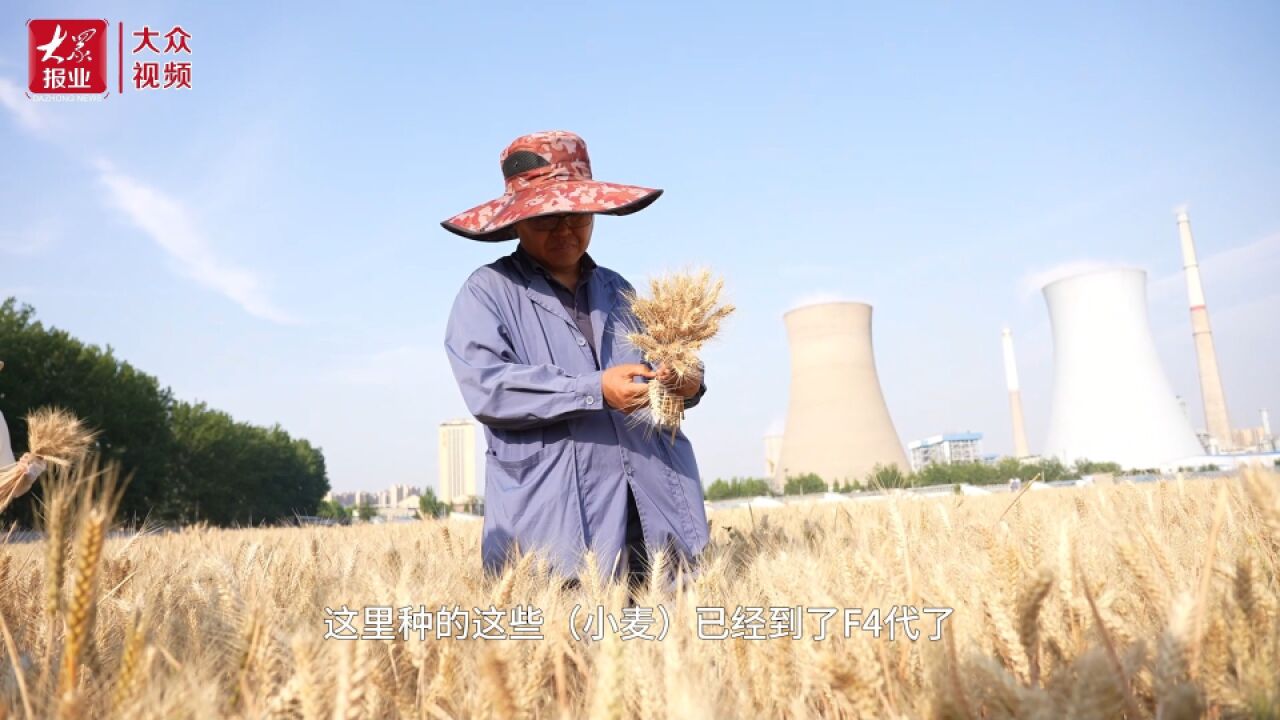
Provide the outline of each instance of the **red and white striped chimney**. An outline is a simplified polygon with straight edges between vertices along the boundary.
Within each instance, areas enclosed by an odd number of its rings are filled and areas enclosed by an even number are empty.
[[[1184,206],[1175,210],[1179,232],[1189,298],[1192,328],[1198,363],[1199,375],[1207,431],[1220,452],[1233,448],[1232,433],[1203,289],[1188,215]]]
[[[1014,456],[1020,458],[1030,456],[1026,433],[1021,396],[1011,331],[1005,327],[1002,332],[1002,343],[1007,387],[1009,395],[1014,445]]]

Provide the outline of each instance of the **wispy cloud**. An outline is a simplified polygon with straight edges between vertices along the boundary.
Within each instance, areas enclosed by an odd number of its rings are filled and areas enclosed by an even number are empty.
[[[25,257],[36,255],[55,244],[59,233],[51,222],[43,222],[14,233],[0,233],[0,254]]]
[[[267,296],[261,280],[255,273],[219,258],[184,206],[173,198],[118,171],[105,161],[99,161],[98,166],[99,179],[107,189],[109,204],[123,212],[133,224],[143,231],[167,254],[182,274],[233,301],[251,315],[280,324],[293,324],[297,321],[275,305]]]
[[[1271,285],[1280,267],[1280,232],[1250,243],[1198,258],[1201,274],[1206,284],[1215,283],[1219,285],[1256,284],[1263,286]],[[1151,282],[1150,294],[1152,298],[1164,299],[1178,296],[1186,292],[1184,271],[1177,270]]]
[[[1230,285],[1254,283],[1268,284],[1280,269],[1280,232],[1248,244],[1232,248],[1198,258],[1202,276],[1207,282]],[[1056,280],[1082,273],[1122,267],[1144,267],[1141,263],[1087,259],[1064,263],[1046,269],[1028,272],[1019,280],[1019,293],[1025,299],[1037,295],[1043,286]],[[1168,300],[1185,292],[1185,274],[1179,270],[1156,278],[1149,278],[1148,295],[1151,300]]]
[[[1132,263],[1086,259],[1063,263],[1041,270],[1032,271],[1025,274],[1019,280],[1019,295],[1025,300],[1036,296],[1044,286],[1052,282],[1075,275],[1104,270],[1126,267],[1141,267]]]
[[[0,105],[4,106],[14,118],[17,124],[27,130],[35,132],[42,132],[47,126],[47,119],[40,105],[27,97],[21,87],[7,78],[0,77]]]
[[[120,210],[166,252],[182,274],[230,299],[252,315],[278,324],[293,324],[298,321],[270,301],[259,277],[251,271],[219,258],[184,206],[162,192],[116,170],[107,161],[97,161],[98,180],[107,188],[109,204]],[[0,77],[0,103],[23,129],[43,136],[49,128],[49,119],[39,104],[28,98],[22,88],[8,78]],[[15,235],[0,235],[0,252],[12,255],[28,255],[36,253],[55,241],[56,233],[48,226],[39,226]]]

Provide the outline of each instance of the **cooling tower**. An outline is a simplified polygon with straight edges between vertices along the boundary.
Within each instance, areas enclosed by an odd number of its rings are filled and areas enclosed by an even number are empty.
[[[1014,457],[1022,458],[1030,455],[1026,434],[1022,403],[1011,331],[1005,327],[1002,332],[1002,343],[1007,387],[1009,395],[1014,445]]]
[[[784,484],[787,477],[816,472],[825,482],[864,481],[875,465],[897,465],[905,474],[911,470],[888,411],[876,371],[872,346],[870,305],[850,301],[812,305],[794,309],[784,315],[790,348],[791,376],[789,407],[775,484]]]
[[[1187,284],[1194,343],[1196,350],[1203,405],[1207,431],[1216,443],[1219,450],[1231,450],[1234,443],[1215,348],[1188,215],[1185,209],[1178,209],[1176,213]]]
[[[1130,468],[1154,467],[1204,452],[1174,395],[1159,360],[1149,325],[1146,300],[1146,272],[1134,269],[1112,269],[1072,276],[1047,284],[1043,289],[1051,320],[1054,350],[1052,409],[1045,453],[1069,463],[1081,459],[1113,461]]]

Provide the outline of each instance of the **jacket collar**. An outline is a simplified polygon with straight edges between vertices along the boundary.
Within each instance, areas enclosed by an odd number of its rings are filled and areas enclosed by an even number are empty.
[[[530,279],[540,275],[548,280],[548,285],[554,278],[551,272],[521,246],[517,245],[516,249],[511,256]],[[596,275],[594,271],[598,266],[588,253],[584,253],[580,263],[580,268],[584,279],[589,281],[591,276]],[[577,288],[570,288],[571,292]]]
[[[585,253],[582,262],[587,281],[595,346],[598,353],[603,346],[604,327],[609,316],[620,298],[619,287],[612,274],[598,271],[598,265]],[[567,314],[551,286],[551,275],[522,248],[518,247],[511,255],[514,264],[525,280],[525,293],[535,304],[559,318],[575,330],[578,326]]]

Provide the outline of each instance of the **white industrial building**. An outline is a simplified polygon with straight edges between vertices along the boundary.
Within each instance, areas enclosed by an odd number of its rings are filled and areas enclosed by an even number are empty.
[[[967,432],[937,435],[909,443],[908,447],[912,471],[918,471],[931,464],[948,464],[968,462],[980,462],[984,460],[981,449],[982,433]]]
[[[377,517],[381,518],[383,522],[395,522],[419,518],[420,496],[416,495],[407,496],[388,506],[377,506]]]

